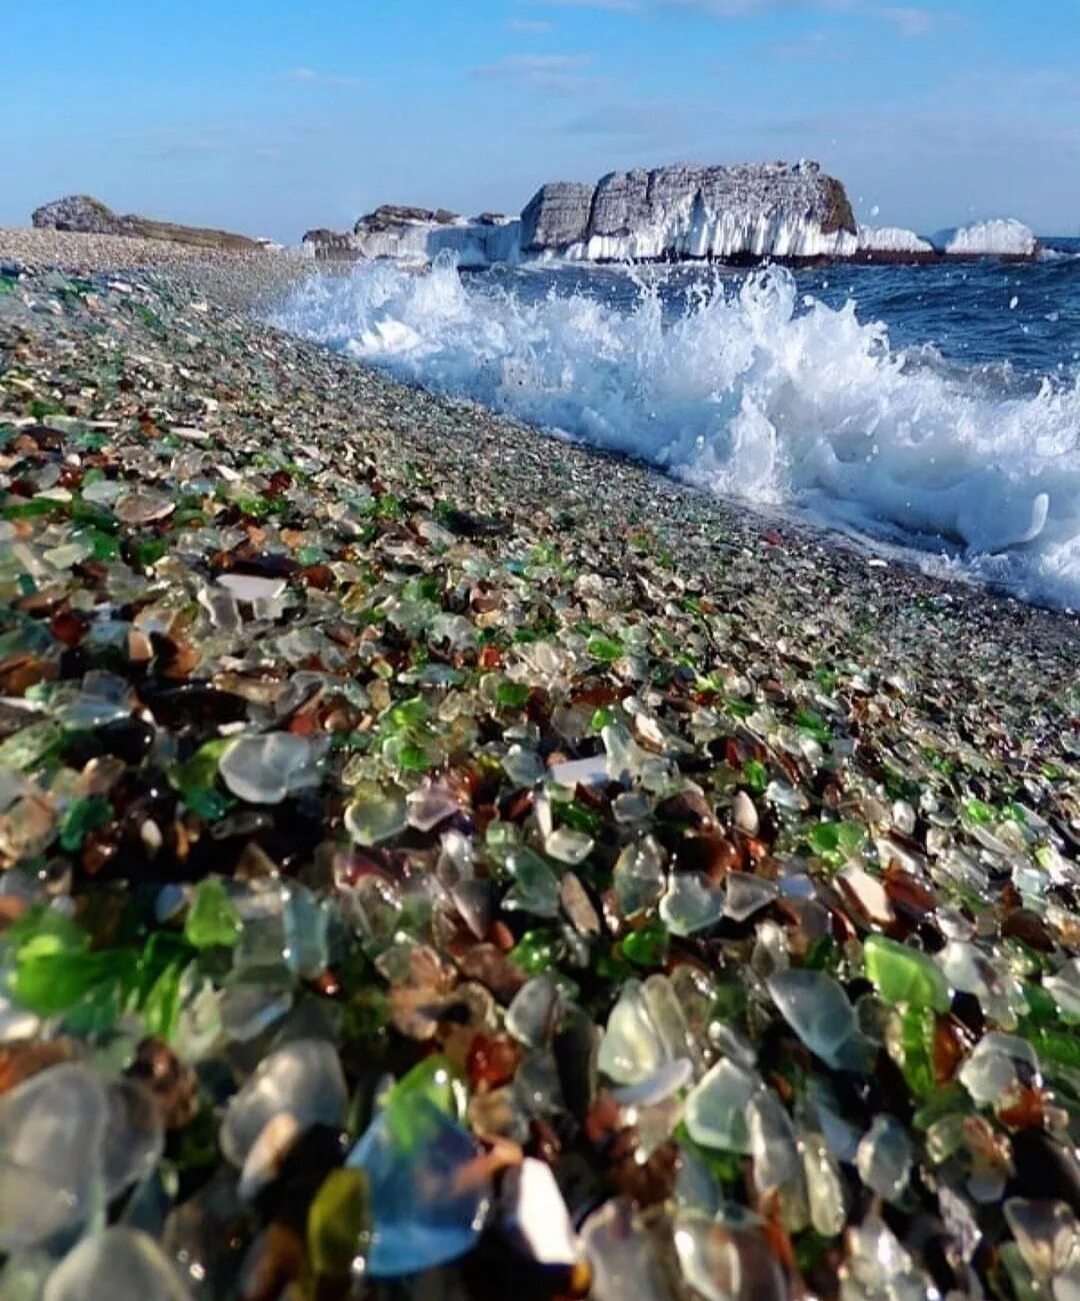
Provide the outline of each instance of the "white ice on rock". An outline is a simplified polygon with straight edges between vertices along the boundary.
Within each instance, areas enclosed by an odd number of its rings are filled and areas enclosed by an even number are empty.
[[[473,270],[533,260],[562,260],[603,263],[690,259],[732,260],[742,257],[787,259],[850,258],[867,255],[932,257],[936,254],[960,257],[993,256],[1032,257],[1037,252],[1037,240],[1031,229],[1014,219],[999,219],[942,231],[929,240],[906,228],[859,226],[856,235],[844,229],[826,233],[815,219],[771,212],[708,211],[693,201],[674,205],[659,221],[624,234],[591,234],[562,248],[528,252],[521,247],[522,222],[516,219],[493,224],[461,219],[449,224],[413,222],[385,230],[362,232],[352,237],[353,246],[364,257],[428,266],[443,252],[453,255],[462,269]]]
[[[895,254],[905,254],[910,253],[930,255],[935,251],[933,245],[919,236],[912,230],[896,227],[868,227],[860,226],[858,237],[858,251],[863,252],[871,252]]]
[[[1014,217],[981,221],[965,227],[949,229],[936,233],[932,242],[936,250],[950,256],[999,256],[1032,257],[1037,253],[1038,244],[1035,234],[1030,228]]]
[[[771,213],[709,212],[696,204],[668,212],[661,223],[624,235],[592,235],[586,240],[570,245],[561,255],[572,261],[611,262],[658,260],[662,258],[687,259],[731,259],[746,256],[758,258],[770,257],[784,259],[851,256],[858,250],[858,238],[845,230],[826,234],[816,220]]]
[[[385,230],[358,231],[352,238],[353,247],[367,259],[386,258],[402,262],[424,265],[432,262],[442,253],[453,255],[462,269],[483,269],[498,263],[515,263],[520,260],[520,221],[508,219],[496,222],[483,222],[458,218],[452,222],[406,221]]]

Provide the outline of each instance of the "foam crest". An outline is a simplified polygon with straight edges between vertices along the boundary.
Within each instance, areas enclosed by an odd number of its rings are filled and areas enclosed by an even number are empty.
[[[585,294],[549,295],[536,301],[480,281],[464,284],[452,263],[439,261],[429,275],[414,275],[388,264],[360,266],[351,276],[313,277],[298,288],[277,316],[277,324],[411,381],[476,401],[591,444],[641,457],[686,481],[733,498],[799,510],[819,521],[937,555],[958,571],[1006,586],[1024,599],[1080,607],[1080,386],[1045,383],[1036,395],[1010,396],[978,374],[921,363],[917,356],[891,349],[884,325],[859,322],[853,302],[837,310],[811,299],[797,305],[794,278],[775,268],[748,276],[736,292],[718,285],[696,296],[678,320],[666,320],[656,288],[640,285],[634,310],[622,312]]]

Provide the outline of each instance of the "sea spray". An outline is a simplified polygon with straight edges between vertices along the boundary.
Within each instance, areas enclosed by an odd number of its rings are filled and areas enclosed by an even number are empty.
[[[893,348],[884,323],[859,321],[854,300],[835,308],[811,297],[799,302],[793,275],[775,267],[686,294],[684,312],[670,320],[654,279],[638,282],[632,305],[624,310],[581,291],[526,297],[511,282],[463,281],[452,261],[439,260],[428,275],[415,275],[385,262],[359,266],[351,276],[314,277],[298,288],[277,314],[277,324],[384,369],[398,378],[482,403],[574,439],[646,459],[677,478],[734,499],[794,508],[821,522],[944,557],[960,571],[1004,586],[1026,599],[1080,607],[1080,383],[1047,380],[1037,392],[1011,396],[981,372],[925,363],[920,351]]]

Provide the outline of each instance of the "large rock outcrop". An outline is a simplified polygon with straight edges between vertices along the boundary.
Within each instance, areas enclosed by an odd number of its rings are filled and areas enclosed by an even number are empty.
[[[542,186],[522,214],[522,246],[525,251],[599,260],[681,258],[806,257],[850,255],[857,248],[857,223],[842,183],[822,172],[816,162],[723,166],[676,165],[608,174],[594,187],[565,183]]]
[[[39,207],[32,214],[32,224],[38,228],[102,235],[116,235],[173,242],[208,249],[238,252],[260,252],[265,246],[256,239],[215,229],[195,227],[161,221],[130,214],[118,215],[100,201],[88,195],[71,195]]]

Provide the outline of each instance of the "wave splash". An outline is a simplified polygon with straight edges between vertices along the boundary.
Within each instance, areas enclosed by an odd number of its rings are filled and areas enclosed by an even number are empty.
[[[656,286],[639,285],[636,304],[628,314],[580,292],[529,301],[512,290],[463,282],[452,262],[438,262],[429,275],[413,275],[390,264],[363,266],[347,277],[312,277],[297,289],[275,317],[275,324],[429,388],[471,399],[584,442],[643,458],[685,481],[735,499],[799,510],[819,521],[943,558],[949,569],[1000,585],[1027,600],[1080,608],[1080,379],[1069,388],[1046,381],[1035,395],[1012,396],[977,371],[958,372],[891,347],[884,324],[859,322],[852,302],[837,310],[809,298],[799,305],[791,273],[775,268],[753,274],[733,293],[716,286],[693,297],[682,317],[668,322]]]

